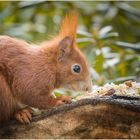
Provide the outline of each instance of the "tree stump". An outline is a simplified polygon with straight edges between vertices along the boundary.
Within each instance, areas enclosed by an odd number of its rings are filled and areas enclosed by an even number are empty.
[[[68,138],[77,139],[84,138],[86,139],[93,138],[140,138],[140,98],[131,97],[127,97],[112,95],[113,96],[91,99],[84,99],[68,104],[49,110],[45,112],[39,116],[34,117],[32,123],[28,125],[22,125],[15,121],[11,121],[7,123],[0,127],[0,138],[13,138],[11,139],[20,138],[45,138],[49,139],[60,138]]]

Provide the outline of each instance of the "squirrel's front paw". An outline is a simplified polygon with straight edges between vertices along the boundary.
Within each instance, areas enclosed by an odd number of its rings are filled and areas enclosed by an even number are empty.
[[[56,102],[56,106],[62,105],[65,104],[70,104],[72,101],[72,97],[63,95],[59,97],[58,97]]]
[[[32,116],[33,110],[29,107],[25,107],[27,108],[24,108],[20,110],[17,111],[14,115],[16,119],[17,120],[22,123],[25,124],[29,123],[28,124],[32,121]]]
[[[57,99],[62,101],[64,103],[68,104],[72,102],[72,97],[63,95],[57,98]]]

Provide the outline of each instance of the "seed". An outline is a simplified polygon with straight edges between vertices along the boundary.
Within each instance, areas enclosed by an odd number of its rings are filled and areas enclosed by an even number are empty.
[[[130,87],[132,87],[132,81],[126,81],[125,84]]]
[[[140,88],[138,88],[138,94],[140,94]]]
[[[113,89],[108,90],[107,94],[105,95],[112,95],[116,92],[115,89],[111,88]]]

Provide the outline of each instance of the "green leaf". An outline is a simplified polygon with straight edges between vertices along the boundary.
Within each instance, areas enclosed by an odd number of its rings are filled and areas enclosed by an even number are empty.
[[[137,51],[135,52],[140,52],[140,45],[129,43],[127,42],[118,41],[114,42],[114,44],[122,48],[127,49],[131,49]]]
[[[94,41],[92,38],[78,38],[76,41],[77,43],[80,48],[84,48],[92,44]]]
[[[112,80],[107,80],[108,83],[115,82],[116,83],[120,83],[130,80],[136,80],[136,76],[128,76],[126,77],[119,77]]]
[[[92,34],[88,32],[80,30],[78,30],[77,33],[78,37],[92,37]]]
[[[129,72],[128,69],[129,63],[126,61],[122,61],[117,65],[117,69],[121,76],[127,76],[128,72]]]
[[[100,36],[100,39],[107,39],[117,37],[119,36],[117,32],[110,32],[112,33],[105,34]]]
[[[102,36],[103,36],[112,30],[112,26],[106,26],[102,28],[101,28],[99,32],[99,35]]]
[[[103,54],[102,53],[98,55],[97,54],[95,61],[94,67],[97,72],[101,73],[103,70],[103,65],[105,60]]]
[[[137,9],[131,6],[126,3],[122,2],[120,2],[116,4],[118,8],[119,8],[127,13],[132,14],[136,16],[140,17],[140,10]]]

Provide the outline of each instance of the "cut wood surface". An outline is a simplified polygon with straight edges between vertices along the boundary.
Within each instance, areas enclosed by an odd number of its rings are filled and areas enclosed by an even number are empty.
[[[38,116],[35,116],[32,123],[28,125],[22,125],[15,121],[10,121],[0,127],[0,138],[50,138],[106,138],[140,138],[140,98],[128,97],[114,95],[100,98],[92,99],[84,99],[71,103],[73,104],[68,104],[49,110]]]

